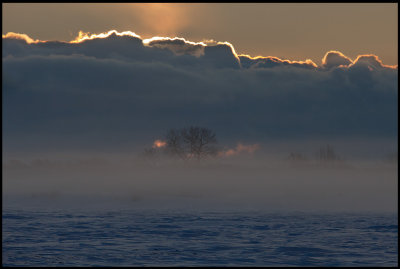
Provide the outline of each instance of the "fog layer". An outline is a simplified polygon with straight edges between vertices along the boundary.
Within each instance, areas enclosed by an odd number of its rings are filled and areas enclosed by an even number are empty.
[[[84,157],[77,159],[39,159],[28,161],[11,160],[3,165],[3,207],[53,209],[129,209],[196,210],[252,210],[273,212],[280,211],[353,212],[393,212],[397,210],[398,184],[396,163],[374,161],[352,162],[348,161],[328,163],[309,160],[291,161],[268,157],[245,156],[232,158],[223,158],[198,162],[187,162],[160,158],[151,160],[132,155],[115,156],[111,157]]]

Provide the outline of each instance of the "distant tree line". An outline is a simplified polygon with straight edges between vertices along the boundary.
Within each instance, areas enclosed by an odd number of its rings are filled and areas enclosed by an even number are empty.
[[[337,162],[342,160],[339,156],[335,151],[332,146],[328,144],[328,145],[320,147],[315,153],[315,160],[321,163],[328,163]],[[295,152],[291,152],[287,158],[287,160],[294,161],[305,161],[307,160],[306,156],[301,153]]]

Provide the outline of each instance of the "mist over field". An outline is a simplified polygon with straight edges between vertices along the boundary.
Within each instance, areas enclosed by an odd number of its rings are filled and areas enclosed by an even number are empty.
[[[397,161],[383,158],[353,159],[331,162],[319,162],[312,154],[308,154],[306,160],[289,160],[287,153],[264,153],[260,151],[252,154],[198,161],[194,160],[188,161],[172,159],[166,156],[145,159],[140,153],[67,154],[31,156],[24,159],[9,159],[3,163],[3,207],[21,207],[26,208],[92,210],[97,209],[140,209],[197,211],[202,210],[242,210],[274,212],[279,211],[338,212],[395,212],[397,208],[398,170]]]

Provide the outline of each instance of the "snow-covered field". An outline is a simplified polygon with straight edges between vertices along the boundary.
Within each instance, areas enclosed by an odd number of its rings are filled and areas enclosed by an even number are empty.
[[[31,161],[10,161],[3,165],[3,266],[88,266],[92,265],[107,266],[214,266],[396,266],[398,259],[397,180],[398,176],[397,165],[379,162],[352,162],[328,164],[247,159],[194,163],[172,162],[161,160],[150,162],[125,159],[109,161],[100,159],[64,160],[44,159]]]
[[[4,209],[3,214],[3,266],[247,266],[396,266],[398,261],[398,229],[397,214],[290,214],[251,212],[214,212],[138,211],[126,210],[79,212],[75,211],[40,211],[36,212]]]

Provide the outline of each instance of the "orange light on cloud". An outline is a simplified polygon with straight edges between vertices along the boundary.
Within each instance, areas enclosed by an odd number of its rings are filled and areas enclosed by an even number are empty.
[[[225,41],[226,42],[217,42],[218,45],[226,45],[230,47],[232,51],[232,52],[236,59],[240,62],[239,56],[236,52],[233,45],[229,42]]]
[[[354,61],[339,51],[331,50],[326,53],[322,60],[322,64],[323,66],[327,64],[327,59],[328,57],[331,53],[336,54],[340,57],[350,62],[350,64],[346,65],[340,65],[340,67],[349,67],[353,66],[359,62],[363,62],[369,64],[369,69],[371,69],[370,63],[375,62],[378,66],[386,68],[394,69],[398,69],[398,65],[386,65],[381,61],[377,55],[371,54],[358,55]]]
[[[152,46],[163,48],[167,48],[173,52],[178,55],[183,55],[189,50],[196,48],[195,51],[191,51],[192,55],[199,57],[204,55],[204,49],[207,45],[202,42],[195,42],[189,41],[184,38],[178,37],[162,37],[157,36],[142,40],[144,46],[154,47]]]
[[[212,39],[208,40],[203,40],[202,43],[204,43],[208,46],[219,45],[225,45],[230,47],[233,54],[236,59],[240,62],[239,56],[241,56],[236,53],[234,46],[229,42],[227,41],[221,42],[223,41],[216,41]]]
[[[322,65],[326,65],[327,63],[328,54],[329,55],[332,53],[339,55],[340,57],[345,59],[349,61],[350,63],[354,63],[355,62],[341,52],[339,51],[333,50],[331,50],[327,52],[324,56],[322,60]]]
[[[382,63],[382,62],[377,55],[371,54],[365,54],[363,55],[358,55],[356,59],[354,61],[350,66],[354,65],[358,62],[369,62],[369,59],[371,59],[377,63],[382,67],[393,69],[397,69],[398,67],[398,65],[386,65]]]
[[[184,38],[178,37],[170,38],[172,37],[164,37],[154,36],[156,37],[149,38],[142,41],[144,45],[149,45],[151,42],[156,41],[171,41],[180,40],[188,44],[194,45],[198,45],[207,46],[205,43],[201,42],[195,42],[189,41]]]
[[[106,38],[114,34],[118,36],[129,36],[141,39],[144,46],[151,46],[152,41],[160,41],[171,40],[169,41],[180,40],[191,45],[211,46],[220,45],[225,45],[230,47],[233,54],[238,60],[240,62],[240,57],[246,57],[252,60],[261,59],[267,59],[278,63],[299,64],[309,65],[318,68],[318,65],[314,63],[311,59],[306,59],[305,61],[285,60],[272,56],[257,56],[253,57],[246,54],[237,54],[233,45],[229,41],[222,42],[211,40],[204,40],[200,42],[193,42],[180,37],[164,37],[156,36],[151,38],[143,39],[140,36],[133,32],[129,31],[118,32],[117,30],[110,30],[110,31],[97,34],[91,34],[88,32],[79,31],[78,36],[73,40],[65,43],[80,43],[86,40],[91,40],[99,38]],[[334,53],[348,60],[352,63],[344,67],[350,67],[359,62],[369,62],[368,58],[372,58],[372,61],[374,61],[381,67],[393,69],[397,69],[398,65],[384,65],[377,55],[372,54],[358,55],[354,61],[339,51],[332,50],[327,52],[322,60],[322,66],[327,63],[327,57],[330,53]],[[33,39],[27,35],[13,32],[9,32],[1,37],[5,38],[25,40],[28,44],[35,43],[44,43],[49,41]]]
[[[166,142],[161,140],[156,140],[153,142],[153,146],[151,147],[155,148],[159,148],[164,147],[166,146]]]
[[[220,151],[218,154],[218,156],[223,157],[228,157],[238,155],[244,152],[245,153],[252,154],[261,147],[260,146],[259,144],[247,145],[246,145],[239,143],[238,143],[236,147],[233,149],[229,149],[225,151]]]
[[[263,59],[271,60],[275,62],[287,63],[290,64],[302,64],[311,65],[316,68],[318,67],[318,65],[314,63],[311,59],[307,59],[304,61],[287,60],[287,59],[284,60],[274,56],[257,56],[253,57],[249,55],[245,54],[239,54],[238,56],[242,57],[246,57],[252,60]]]
[[[101,33],[99,34],[91,34],[88,32],[86,33],[82,31],[79,31],[79,33],[77,37],[73,40],[69,42],[72,43],[80,43],[86,40],[90,40],[100,38],[106,38],[113,34],[114,34],[118,36],[131,36],[136,38],[140,38],[140,36],[133,32],[129,31],[119,32],[115,30],[109,30],[111,31]]]
[[[25,40],[28,44],[35,43],[44,42],[46,41],[34,40],[27,35],[25,34],[16,33],[12,32],[8,32],[7,34],[3,35],[2,34],[2,38],[7,38],[16,39]]]

